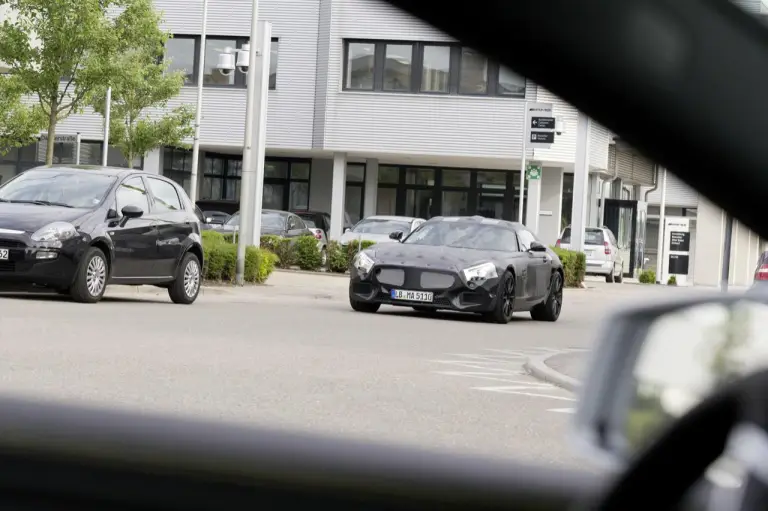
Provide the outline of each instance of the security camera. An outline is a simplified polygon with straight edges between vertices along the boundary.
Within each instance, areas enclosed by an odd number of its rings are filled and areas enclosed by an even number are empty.
[[[250,60],[250,44],[247,43],[242,45],[241,49],[238,51],[237,56],[236,68],[242,73],[244,74],[248,73]]]
[[[555,123],[555,129],[556,135],[562,135],[565,131],[565,124],[562,118],[561,117],[557,117]]]
[[[222,75],[229,76],[234,72],[235,68],[235,57],[231,48],[226,48],[224,53],[219,54],[218,58],[218,62],[216,68]]]

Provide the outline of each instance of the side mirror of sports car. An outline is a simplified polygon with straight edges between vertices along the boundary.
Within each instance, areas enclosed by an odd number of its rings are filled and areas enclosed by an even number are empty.
[[[389,234],[389,238],[393,240],[400,241],[401,241],[404,233],[401,231],[394,231]]]
[[[768,367],[768,295],[740,294],[726,295],[715,293],[708,296],[638,307],[615,314],[606,320],[593,352],[591,365],[587,367],[575,419],[575,439],[590,459],[606,462],[611,469],[618,469],[651,444],[685,413],[731,381]]]
[[[546,246],[538,242],[534,241],[532,241],[530,245],[530,246],[529,250],[533,252],[546,252]]]

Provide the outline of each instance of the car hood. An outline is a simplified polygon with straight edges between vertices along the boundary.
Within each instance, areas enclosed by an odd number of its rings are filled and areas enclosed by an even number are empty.
[[[396,243],[396,240],[389,239],[389,234],[372,234],[349,232],[343,234],[339,240],[340,244],[347,244],[355,240],[371,241],[375,243]]]
[[[53,206],[47,206],[31,204],[20,204],[0,203],[0,229],[17,230],[32,233],[52,222],[58,221],[69,222],[75,222],[90,212],[90,210],[84,209]]]
[[[366,250],[372,255],[377,264],[412,266],[441,270],[458,271],[482,263],[492,261],[492,255],[486,251],[467,248],[461,248],[397,243],[393,244],[377,245]]]

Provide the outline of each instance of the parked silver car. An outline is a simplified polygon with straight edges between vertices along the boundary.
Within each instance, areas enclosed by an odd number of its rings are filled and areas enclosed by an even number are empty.
[[[606,282],[614,282],[619,283],[623,282],[624,268],[623,260],[619,250],[617,241],[611,230],[606,227],[600,228],[585,228],[584,249],[586,257],[586,274],[605,276]],[[571,237],[571,226],[569,225],[563,231],[557,243],[558,248],[570,249]]]
[[[345,230],[339,241],[342,245],[346,245],[354,240],[369,241],[380,243],[396,242],[398,241],[390,238],[390,234],[397,231],[402,232],[405,237],[426,220],[422,218],[399,216],[391,216],[377,215],[365,218],[361,220],[350,229]]]

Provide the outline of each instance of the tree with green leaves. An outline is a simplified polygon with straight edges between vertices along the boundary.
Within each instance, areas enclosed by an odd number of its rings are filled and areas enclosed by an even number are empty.
[[[0,0],[0,6],[6,6],[14,12],[14,16],[8,17],[0,28],[0,60],[10,68],[10,76],[18,80],[24,89],[37,96],[38,105],[46,117],[48,137],[46,164],[52,164],[57,124],[71,114],[80,112],[91,103],[91,97],[98,89],[109,86],[122,72],[119,56],[132,48],[158,47],[164,43],[164,34],[160,27],[160,19],[149,0]]]
[[[22,102],[24,88],[16,78],[6,75],[0,75],[0,155],[4,155],[11,149],[31,144],[44,126],[46,119],[40,107],[27,105]]]
[[[185,77],[183,72],[167,72],[168,62],[163,61],[162,47],[158,48],[153,46],[144,48],[132,48],[118,57],[122,72],[114,77],[111,87],[110,136],[111,143],[120,150],[129,163],[157,148],[167,146],[187,148],[185,140],[194,135],[194,110],[186,104],[166,111],[170,99],[178,96],[184,83]],[[92,102],[95,110],[104,116],[106,108],[106,87],[101,87],[94,93]]]

